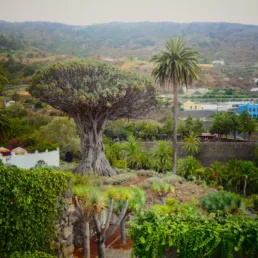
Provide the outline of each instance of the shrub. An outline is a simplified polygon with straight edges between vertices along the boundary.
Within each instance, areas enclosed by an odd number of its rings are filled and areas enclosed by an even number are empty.
[[[177,183],[181,183],[187,180],[183,179],[185,178],[176,175],[172,175],[170,176],[166,176],[161,180],[165,183],[172,184]]]
[[[224,191],[220,191],[218,192],[212,193],[201,198],[200,201],[202,208],[209,212],[216,212],[221,211],[225,213],[234,213],[236,212],[243,206],[242,199],[240,196],[230,192]]]
[[[112,165],[113,167],[122,169],[126,169],[127,165],[126,160],[113,160]]]
[[[174,248],[177,252],[176,257],[183,258],[212,257],[228,258],[238,254],[234,257],[243,257],[254,258],[258,257],[258,244],[257,240],[258,234],[258,221],[245,216],[219,215],[215,216],[211,215],[208,217],[184,214],[177,215],[173,214],[163,216],[152,209],[136,219],[130,226],[130,235],[134,243],[133,247],[132,256],[137,257],[146,257],[150,258],[163,257],[172,257],[170,252]]]
[[[10,258],[54,258],[55,256],[50,255],[46,253],[36,251],[36,252],[31,253],[31,252],[20,253],[16,252],[11,255]]]
[[[154,183],[161,183],[163,182],[161,178],[157,177],[152,177],[145,179],[141,185],[144,189],[150,189]]]
[[[165,199],[169,193],[173,193],[175,190],[173,186],[169,184],[163,183],[156,183],[151,186],[151,189],[158,199],[163,203],[165,203]]]
[[[139,171],[135,171],[138,176],[143,176],[154,177],[158,177],[159,175],[160,174],[152,170],[137,170]]]
[[[53,171],[48,168],[39,168],[32,170],[28,170],[11,167],[0,167],[0,218],[0,235],[5,237],[0,238],[0,243],[1,257],[6,258],[16,251],[19,252],[29,251],[34,252],[37,250],[46,252],[50,252],[50,240],[55,237],[55,222],[60,217],[62,209],[62,202],[65,191],[69,189],[68,181],[72,178],[71,174]],[[57,202],[61,203],[57,208]]]
[[[133,180],[137,178],[137,175],[136,175],[132,173],[126,173],[122,174],[116,175],[112,177],[107,177],[103,178],[103,184],[106,185],[117,185],[125,183]]]

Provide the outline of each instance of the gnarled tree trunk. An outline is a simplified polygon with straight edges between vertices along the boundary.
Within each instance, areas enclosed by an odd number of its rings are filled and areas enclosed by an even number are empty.
[[[90,171],[98,172],[97,173],[102,176],[113,176],[114,172],[111,166],[105,156],[102,135],[105,124],[105,120],[100,121],[96,120],[91,120],[91,122],[87,121],[81,117],[74,118],[77,127],[81,142],[81,159],[80,163],[74,171],[74,172],[83,175]]]

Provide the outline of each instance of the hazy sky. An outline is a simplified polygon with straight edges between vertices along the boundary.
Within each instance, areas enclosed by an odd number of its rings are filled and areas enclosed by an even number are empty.
[[[60,22],[68,24],[85,25],[96,23],[102,23],[116,21],[132,22],[133,21],[164,21],[185,22],[202,21],[213,22],[217,21],[222,22],[233,22],[249,24],[258,24],[258,0],[0,0],[0,20],[13,21],[45,21]]]

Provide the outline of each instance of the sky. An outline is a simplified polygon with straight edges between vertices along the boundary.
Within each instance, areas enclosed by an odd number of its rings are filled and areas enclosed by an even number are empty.
[[[253,24],[258,25],[258,0],[0,0],[0,20],[11,21],[42,21],[59,22],[74,25],[87,25],[99,23],[104,23],[117,21],[124,22],[153,21],[153,22],[162,21],[168,21],[184,23],[185,22],[227,22],[249,24]]]

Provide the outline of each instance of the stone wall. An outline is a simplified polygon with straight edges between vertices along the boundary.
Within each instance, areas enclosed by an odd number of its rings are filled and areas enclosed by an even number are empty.
[[[56,226],[55,224],[56,229],[57,239],[53,244],[53,248],[57,249],[59,253],[59,257],[62,258],[73,258],[74,247],[73,243],[74,237],[73,229],[73,225],[76,220],[75,211],[75,207],[72,200],[72,190],[70,190],[66,193],[65,206],[62,215],[60,219],[56,221]]]
[[[199,160],[203,166],[210,166],[214,161],[225,162],[231,159],[235,159],[248,160],[252,161],[254,158],[255,142],[209,142],[205,143],[202,143],[202,148],[199,154],[194,156]],[[181,158],[187,156],[182,149],[182,142],[178,142],[178,157]],[[153,142],[144,142],[144,146],[148,149],[152,148],[156,144]]]
[[[202,147],[200,153],[195,156],[201,163],[204,166],[208,166],[211,164],[215,161],[224,162],[222,163],[226,162],[231,159],[235,159],[248,160],[252,161],[254,158],[255,142],[208,142],[206,143],[202,143]],[[183,157],[188,156],[183,152],[182,147],[182,143],[178,143],[178,157]]]

